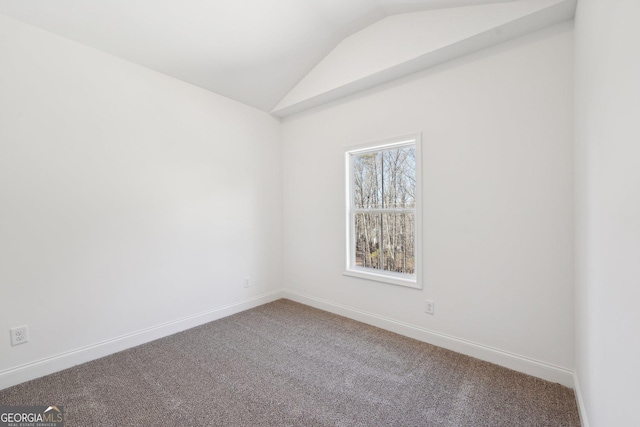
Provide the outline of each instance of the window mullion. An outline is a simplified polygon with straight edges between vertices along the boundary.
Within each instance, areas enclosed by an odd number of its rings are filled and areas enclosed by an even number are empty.
[[[354,213],[359,213],[380,214],[378,213],[394,214],[415,213],[415,208],[399,208],[377,209],[356,208],[351,211]]]

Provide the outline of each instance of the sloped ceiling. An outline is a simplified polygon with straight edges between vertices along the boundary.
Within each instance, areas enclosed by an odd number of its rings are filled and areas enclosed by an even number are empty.
[[[547,2],[551,0],[240,0],[18,0],[0,0],[0,13],[51,32],[266,111],[272,111],[295,86],[343,40],[363,29],[392,15],[475,5]],[[286,115],[304,105],[298,105],[296,109],[278,107],[279,115]],[[299,95],[294,104],[301,104]]]
[[[523,0],[507,3],[480,5],[401,14],[389,16],[346,38],[291,90],[272,111],[274,115],[284,117],[404,76],[473,52],[573,18],[575,13],[576,0]]]

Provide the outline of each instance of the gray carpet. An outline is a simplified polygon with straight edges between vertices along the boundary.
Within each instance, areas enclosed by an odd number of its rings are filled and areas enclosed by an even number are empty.
[[[0,391],[0,405],[64,405],[66,427],[109,426],[498,426],[580,426],[573,390],[545,381],[287,300],[280,300],[269,304],[48,376]]]

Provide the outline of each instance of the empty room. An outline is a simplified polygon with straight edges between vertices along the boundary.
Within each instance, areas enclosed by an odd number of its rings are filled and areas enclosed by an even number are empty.
[[[631,427],[640,425],[635,406],[640,399],[640,135],[640,5],[637,0],[126,0],[0,0],[0,338],[0,426],[542,426]]]

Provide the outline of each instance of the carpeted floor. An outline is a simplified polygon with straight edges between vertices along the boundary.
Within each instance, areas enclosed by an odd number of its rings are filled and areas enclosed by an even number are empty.
[[[64,405],[66,427],[123,426],[403,426],[580,426],[573,390],[561,386],[287,300],[280,300],[214,322],[48,376],[0,391],[0,405]]]

